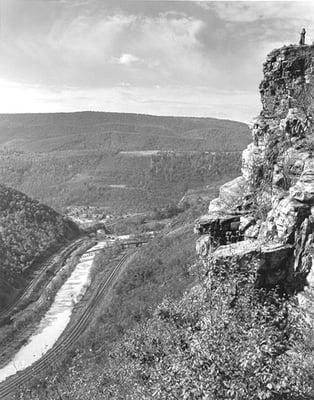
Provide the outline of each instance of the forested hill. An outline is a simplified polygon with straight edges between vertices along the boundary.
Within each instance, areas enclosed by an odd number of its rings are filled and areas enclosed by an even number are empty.
[[[52,248],[69,240],[74,238],[79,235],[79,229],[73,222],[68,220],[49,207],[29,198],[25,194],[0,184],[0,279],[0,309],[5,304],[9,297],[14,295],[14,289],[23,273]]]
[[[250,141],[249,131],[246,125],[238,122],[208,118],[167,117],[130,114],[95,112],[81,112],[77,113],[0,115],[0,182],[19,190],[44,203],[61,210],[63,206],[80,205],[91,205],[107,207],[109,212],[136,212],[165,206],[170,202],[178,202],[187,190],[196,189],[237,176],[240,172],[241,152]]]
[[[36,152],[47,152],[57,150],[81,150],[103,148],[107,151],[126,150],[172,150],[191,151],[200,149],[214,151],[229,151],[242,150],[251,141],[247,124],[233,121],[210,118],[176,117],[155,116],[138,114],[95,112],[77,112],[75,113],[28,114],[0,114],[0,147],[4,146],[16,150]]]

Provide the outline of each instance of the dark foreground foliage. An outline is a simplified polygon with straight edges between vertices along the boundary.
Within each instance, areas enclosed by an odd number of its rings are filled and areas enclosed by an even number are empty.
[[[303,357],[306,351],[297,319],[284,301],[278,297],[275,291],[268,293],[255,290],[251,282],[243,282],[243,278],[234,271],[222,282],[212,284],[208,281],[197,285],[179,301],[164,301],[157,309],[152,319],[133,330],[115,347],[103,372],[103,380],[107,383],[103,387],[104,398],[124,399],[209,399],[215,400],[309,399],[313,399],[313,365],[308,365]]]

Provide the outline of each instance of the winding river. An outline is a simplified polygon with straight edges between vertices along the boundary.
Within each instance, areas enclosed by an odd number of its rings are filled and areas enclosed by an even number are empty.
[[[8,364],[0,369],[0,382],[20,371],[28,367],[38,360],[50,349],[51,349],[66,327],[69,323],[74,306],[83,296],[90,282],[90,273],[92,265],[96,252],[106,245],[106,241],[102,241],[88,250],[81,256],[77,265],[74,270],[58,291],[50,308],[46,313],[40,322],[36,330],[25,345],[23,345]]]

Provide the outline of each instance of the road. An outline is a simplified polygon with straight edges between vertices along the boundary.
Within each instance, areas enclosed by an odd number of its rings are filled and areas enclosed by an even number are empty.
[[[124,268],[135,254],[136,250],[132,249],[132,250],[127,251],[109,274],[109,275],[103,277],[89,302],[87,303],[76,322],[71,325],[59,339],[53,347],[42,358],[26,369],[10,377],[0,384],[0,400],[8,399],[20,388],[24,385],[29,384],[30,380],[35,377],[40,375],[49,366],[53,366],[56,361],[60,361],[66,352],[71,349],[73,345],[80,337],[84,332],[93,317],[93,314],[100,302],[112,284]]]

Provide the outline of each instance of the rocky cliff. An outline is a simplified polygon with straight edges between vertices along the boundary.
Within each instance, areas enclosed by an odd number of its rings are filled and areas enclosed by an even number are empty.
[[[224,264],[229,259],[235,260],[246,268],[251,268],[256,272],[256,286],[270,286],[279,283],[288,291],[298,291],[304,288],[313,264],[314,191],[314,158],[312,154],[314,147],[313,131],[314,91],[314,46],[285,46],[270,52],[263,67],[264,77],[260,85],[262,109],[251,130],[253,141],[244,151],[242,157],[242,175],[221,187],[219,197],[209,204],[208,213],[197,220],[195,229],[200,236],[197,242],[197,251],[202,261],[208,265],[217,266]]]

